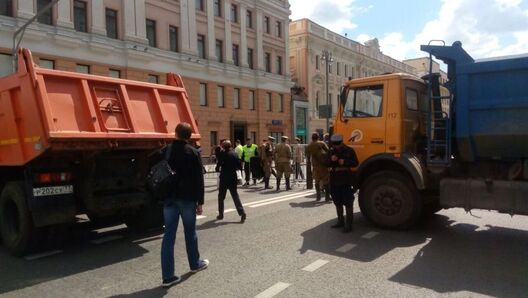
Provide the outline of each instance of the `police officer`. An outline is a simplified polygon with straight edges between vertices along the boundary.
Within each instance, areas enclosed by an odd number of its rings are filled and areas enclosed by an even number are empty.
[[[263,144],[260,146],[259,151],[261,159],[261,161],[264,173],[264,177],[265,189],[270,189],[269,182],[272,170],[272,166],[274,150],[272,143],[275,139],[271,136],[267,136],[269,137],[265,140],[263,140]]]
[[[244,163],[245,181],[247,182],[243,185],[248,187],[251,173],[250,168],[251,168],[250,164],[251,158],[257,156],[257,145],[253,143],[251,138],[247,138],[246,140],[246,144],[242,147],[242,159]],[[253,184],[256,184],[256,179],[253,175]]]
[[[277,174],[277,185],[276,187],[277,191],[280,190],[280,184],[283,173],[285,177],[286,183],[286,190],[291,190],[290,185],[290,176],[292,172],[291,166],[292,154],[291,147],[287,142],[289,138],[286,136],[281,136],[281,143],[276,146],[275,151],[275,159]]]
[[[329,148],[324,142],[319,139],[319,133],[313,133],[311,139],[312,137],[312,142],[305,148],[307,159],[310,159],[311,164],[313,168],[312,172],[315,181],[316,195],[316,200],[319,201],[321,200],[321,190],[325,189],[325,201],[330,201],[329,184],[329,172],[328,168],[325,163],[327,158],[327,154],[329,150]]]
[[[338,220],[336,224],[331,227],[334,228],[344,227],[344,232],[348,232],[352,231],[353,217],[353,210],[354,194],[353,185],[354,175],[351,169],[359,164],[354,150],[343,143],[343,135],[339,134],[335,134],[330,137],[331,147],[328,155],[327,164],[330,169],[330,190],[336,209]],[[346,221],[343,214],[343,213],[345,207],[346,211]]]

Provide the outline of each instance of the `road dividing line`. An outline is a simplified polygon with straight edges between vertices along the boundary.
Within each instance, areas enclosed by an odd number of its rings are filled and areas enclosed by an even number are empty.
[[[278,199],[275,200],[262,203],[250,205],[249,207],[252,208],[254,208],[272,204],[290,200],[297,199],[305,196],[305,194],[297,194],[299,195],[291,196],[286,198]]]
[[[202,219],[208,217],[204,215],[198,215],[197,214],[196,219]]]
[[[54,251],[42,252],[44,253],[35,254],[24,257],[24,259],[30,261],[46,257],[61,253],[63,253],[63,250],[52,250]]]
[[[284,198],[295,196],[297,196],[309,194],[314,192],[311,190],[310,191],[306,191],[302,192],[294,193],[286,195],[263,200],[251,202],[242,205],[246,206],[249,206],[263,203],[278,200]]]
[[[100,244],[112,241],[119,239],[121,239],[124,237],[121,235],[112,235],[114,236],[110,236],[97,239],[89,241],[93,244]]]
[[[225,211],[224,209],[224,214],[227,213],[233,212],[237,210],[235,209],[226,209]]]
[[[337,249],[335,250],[338,252],[345,253],[349,251],[355,247],[357,245],[348,243],[344,245]]]
[[[369,232],[360,237],[366,239],[371,239],[375,237],[381,233],[377,232]]]
[[[308,272],[313,272],[323,266],[329,262],[329,261],[319,259],[303,268],[301,269]]]
[[[255,298],[268,298],[272,297],[276,295],[290,286],[290,284],[281,282],[276,283],[276,284],[257,295]]]

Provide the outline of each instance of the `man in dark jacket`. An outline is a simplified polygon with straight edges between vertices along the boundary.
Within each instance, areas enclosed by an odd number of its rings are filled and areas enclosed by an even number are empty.
[[[358,161],[354,150],[343,143],[343,136],[340,134],[333,134],[330,140],[331,146],[328,156],[327,164],[330,169],[330,190],[333,201],[336,207],[338,221],[332,228],[344,227],[344,232],[349,232],[352,230],[353,218],[353,213],[354,191],[352,187],[355,176],[351,169],[358,165]],[[343,213],[344,206],[346,210],[346,222]]]
[[[172,182],[172,186],[168,196],[164,202],[164,217],[165,231],[162,243],[161,252],[161,262],[163,283],[162,287],[168,287],[181,281],[181,278],[175,275],[174,268],[174,249],[175,239],[180,216],[183,223],[188,260],[191,272],[197,272],[208,267],[209,261],[206,259],[201,260],[198,248],[198,242],[196,230],[196,214],[200,215],[203,211],[202,207],[204,202],[204,179],[202,169],[202,162],[198,151],[189,144],[192,131],[190,124],[182,122],[176,126],[176,139],[172,144],[170,149],[169,164],[176,173],[175,181]]]
[[[218,198],[218,214],[217,219],[222,221],[224,213],[224,202],[228,188],[231,195],[238,213],[241,218],[241,223],[245,223],[246,215],[237,191],[237,171],[242,169],[241,162],[236,152],[232,148],[231,142],[227,139],[223,144],[224,151],[219,155],[220,177],[220,182]]]

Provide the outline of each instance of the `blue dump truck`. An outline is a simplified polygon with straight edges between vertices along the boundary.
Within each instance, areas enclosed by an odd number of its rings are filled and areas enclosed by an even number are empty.
[[[356,150],[360,164],[356,169],[355,187],[359,189],[359,202],[361,210],[365,217],[376,225],[391,228],[409,228],[423,215],[433,213],[443,208],[461,207],[468,211],[472,209],[496,210],[502,213],[528,215],[528,55],[496,58],[476,61],[463,49],[460,41],[450,45],[423,45],[421,49],[430,54],[431,62],[434,56],[448,65],[448,82],[441,85],[439,74],[430,72],[421,79],[400,73],[352,80],[346,83],[341,96],[340,110],[334,122],[334,132],[343,134],[348,145]]]

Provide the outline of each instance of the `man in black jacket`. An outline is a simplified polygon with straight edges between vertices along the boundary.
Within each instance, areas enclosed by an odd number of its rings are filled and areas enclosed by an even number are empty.
[[[218,214],[217,219],[222,221],[224,213],[224,202],[228,188],[231,195],[238,213],[241,218],[241,223],[245,223],[246,215],[237,191],[237,171],[242,169],[241,162],[236,152],[232,148],[231,142],[227,139],[223,144],[224,151],[219,155],[220,177],[220,182],[218,198]]]
[[[183,223],[187,254],[189,265],[192,273],[208,268],[209,261],[206,259],[201,260],[198,248],[198,242],[196,230],[196,214],[200,215],[203,211],[202,207],[204,202],[204,179],[202,169],[202,162],[198,151],[189,144],[192,131],[190,124],[182,122],[176,126],[176,139],[172,144],[170,149],[169,164],[176,173],[175,178],[177,180],[172,182],[172,186],[168,196],[164,202],[164,217],[165,231],[162,243],[161,252],[161,262],[163,283],[162,287],[168,287],[181,281],[181,278],[175,275],[174,268],[174,248],[176,233],[180,215]]]

